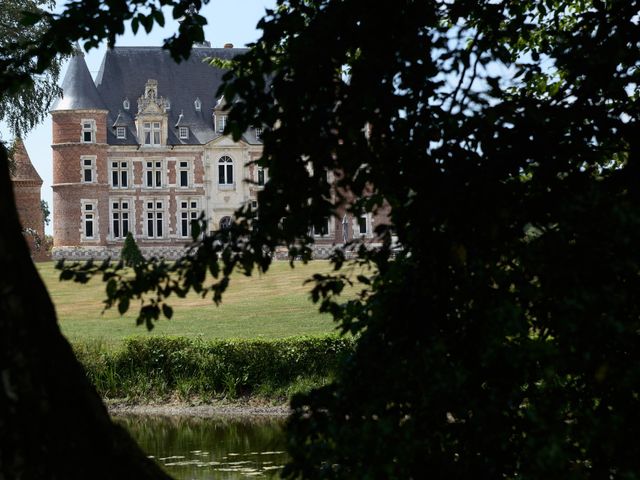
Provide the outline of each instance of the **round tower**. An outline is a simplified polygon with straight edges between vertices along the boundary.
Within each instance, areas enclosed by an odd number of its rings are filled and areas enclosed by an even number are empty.
[[[54,257],[66,257],[78,247],[97,247],[105,245],[105,235],[100,235],[108,229],[107,117],[108,111],[97,90],[86,64],[83,53],[79,52],[71,59],[62,85],[63,95],[52,108],[53,192],[53,213]]]
[[[44,244],[44,222],[41,205],[41,188],[43,181],[33,166],[22,139],[16,138],[12,149],[15,168],[12,175],[12,182],[19,218],[33,257],[40,259],[45,257]]]

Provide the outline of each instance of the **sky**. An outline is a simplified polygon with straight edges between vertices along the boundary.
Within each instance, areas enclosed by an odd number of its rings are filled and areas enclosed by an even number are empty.
[[[274,8],[277,0],[210,0],[209,4],[204,6],[200,13],[207,19],[208,24],[205,28],[205,39],[210,42],[212,47],[221,47],[226,43],[231,43],[236,47],[242,47],[258,39],[261,33],[256,27],[259,20],[264,16],[266,8]],[[51,161],[52,155],[51,145],[52,139],[51,120],[49,116],[45,121],[24,137],[25,146],[33,164],[43,180],[41,195],[52,211],[52,165]],[[148,36],[142,27],[135,36],[128,27],[125,34],[117,38],[116,46],[161,46],[164,39],[172,35],[177,29],[178,23],[172,19],[172,15],[169,10],[165,15],[166,23],[164,28],[159,28],[156,24]],[[97,74],[107,48],[105,44],[98,48],[85,53],[85,60],[94,80]],[[0,125],[0,137],[6,141],[11,138],[10,134],[5,125]],[[52,222],[45,229],[45,233],[52,234]],[[67,69],[65,64],[59,82],[61,84]],[[60,1],[59,8],[63,7],[64,3]]]

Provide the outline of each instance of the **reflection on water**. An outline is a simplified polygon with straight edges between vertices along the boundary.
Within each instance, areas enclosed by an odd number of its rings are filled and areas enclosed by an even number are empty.
[[[220,417],[207,419],[186,417],[127,416],[114,419],[128,430],[146,452],[162,464],[167,471],[177,479],[192,480],[232,480],[250,478],[276,478],[287,459],[284,449],[284,440],[282,430],[283,420],[279,418],[228,418]]]

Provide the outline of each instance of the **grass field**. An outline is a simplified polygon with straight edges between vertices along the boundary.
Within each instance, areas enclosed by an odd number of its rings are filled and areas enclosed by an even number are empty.
[[[62,331],[72,343],[78,341],[97,341],[112,346],[120,345],[123,338],[134,335],[178,335],[192,338],[201,336],[207,339],[244,338],[282,338],[297,335],[316,335],[333,332],[335,327],[331,316],[317,313],[317,308],[309,299],[310,286],[303,283],[315,272],[328,272],[330,267],[327,261],[313,261],[306,265],[298,264],[292,270],[287,262],[275,262],[267,274],[257,277],[234,276],[220,306],[216,307],[210,298],[202,298],[196,295],[191,295],[184,299],[174,298],[170,304],[175,308],[172,320],[161,318],[149,334],[144,326],[135,327],[138,303],[133,302],[128,313],[121,317],[115,308],[102,314],[105,284],[96,279],[84,285],[58,280],[59,272],[55,270],[53,262],[38,264],[38,268],[55,305]]]

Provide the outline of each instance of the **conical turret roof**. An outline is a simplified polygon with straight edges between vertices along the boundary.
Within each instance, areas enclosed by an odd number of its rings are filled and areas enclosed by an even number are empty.
[[[15,139],[14,146],[14,153],[13,157],[15,164],[15,169],[12,176],[12,181],[27,181],[42,184],[43,182],[33,165],[27,152],[22,139],[18,137]]]
[[[107,109],[97,90],[84,59],[84,55],[79,49],[77,54],[72,57],[68,66],[62,86],[63,96],[56,101],[51,111],[75,110],[88,109]]]

